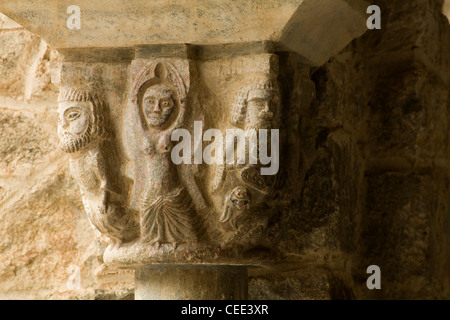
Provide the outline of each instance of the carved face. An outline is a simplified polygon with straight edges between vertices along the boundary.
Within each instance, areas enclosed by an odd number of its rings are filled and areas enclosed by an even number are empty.
[[[171,87],[165,84],[158,84],[148,88],[145,92],[142,99],[142,110],[145,118],[148,124],[152,127],[158,127],[163,125],[169,118],[172,112],[174,107],[173,92]]]
[[[67,152],[74,152],[79,150],[87,144],[90,140],[91,116],[91,102],[83,102],[67,101],[59,103],[58,110],[59,117],[58,120],[58,133],[62,149]]]
[[[277,92],[273,90],[251,90],[248,95],[247,104],[247,110],[246,127],[251,128],[261,128],[270,129],[272,126],[272,122],[274,118],[274,114],[279,107],[279,98]]]
[[[230,201],[232,206],[236,208],[238,211],[242,211],[249,208],[250,204],[250,196],[246,188],[242,187],[239,186],[234,189],[233,190],[230,196]]]

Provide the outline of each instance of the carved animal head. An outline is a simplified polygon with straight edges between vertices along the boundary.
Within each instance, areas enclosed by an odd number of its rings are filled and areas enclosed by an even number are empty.
[[[219,221],[224,223],[230,221],[235,228],[235,220],[240,216],[247,210],[250,208],[251,201],[249,192],[246,187],[238,186],[229,192],[225,199],[224,210],[219,220]]]

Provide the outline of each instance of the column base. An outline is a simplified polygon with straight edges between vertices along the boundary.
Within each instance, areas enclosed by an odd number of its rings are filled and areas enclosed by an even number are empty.
[[[247,267],[243,266],[204,266],[188,265],[154,266],[137,267],[135,274],[135,300],[243,300],[248,298],[248,280]]]

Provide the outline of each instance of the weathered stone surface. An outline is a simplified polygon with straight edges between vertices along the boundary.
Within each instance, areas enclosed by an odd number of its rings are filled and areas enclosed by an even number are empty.
[[[153,190],[150,181],[170,182],[163,187],[180,184],[189,188],[195,184],[164,173],[158,177],[157,170],[144,172],[142,179],[130,169],[132,163],[154,161],[153,136],[142,132],[128,132],[123,120],[133,88],[140,90],[139,73],[167,80],[168,63],[173,64],[168,81],[176,88],[175,78],[188,85],[190,131],[194,120],[201,120],[210,127],[245,128],[243,112],[233,120],[233,103],[249,92],[245,88],[262,75],[278,81],[281,113],[280,119],[281,163],[271,198],[249,216],[254,223],[245,226],[249,192],[236,183],[236,169],[227,169],[233,180],[219,179],[221,170],[199,165],[191,173],[210,210],[195,209],[207,221],[205,234],[227,245],[221,251],[209,245],[197,251],[165,244],[160,247],[145,243],[136,250],[132,241],[112,247],[105,256],[107,263],[131,267],[139,263],[249,263],[249,299],[448,299],[450,289],[448,151],[449,64],[450,26],[441,12],[443,1],[419,0],[401,2],[375,1],[382,9],[382,29],[369,31],[319,67],[310,69],[305,53],[283,52],[280,40],[213,46],[173,44],[92,50],[61,50],[63,60],[53,78],[54,83],[74,87],[94,81],[100,83],[111,121],[111,128],[122,164],[117,171],[126,186],[142,183],[142,190]],[[32,102],[45,86],[37,86],[28,112],[16,100],[4,99],[5,112],[1,122],[7,130],[0,144],[7,145],[0,166],[3,175],[0,181],[0,211],[6,219],[0,259],[5,262],[0,289],[4,297],[126,299],[133,297],[132,271],[106,269],[101,260],[104,247],[93,245],[94,237],[83,211],[77,187],[68,176],[67,156],[56,150],[56,120]],[[5,37],[12,53],[7,70],[17,70],[18,57],[35,50],[39,43],[24,37],[25,47],[15,46],[13,38]],[[74,292],[66,288],[69,260],[81,267],[82,289]],[[381,290],[368,290],[366,268],[373,263],[381,267]],[[16,81],[3,92],[10,96],[25,95],[19,71]],[[150,204],[135,196],[136,216],[145,216]],[[149,144],[148,153],[138,147],[129,153],[133,137]],[[222,219],[227,228],[218,233],[212,231]],[[10,138],[16,130],[27,132],[25,136]],[[321,39],[328,44],[331,40],[311,33],[313,40]],[[57,111],[54,95],[49,110]],[[92,172],[103,172],[102,167],[92,165]],[[65,259],[60,265],[52,250]],[[320,51],[318,46],[312,44],[304,48]],[[43,68],[43,79],[48,79],[47,69]],[[32,118],[43,119],[38,127]],[[45,53],[43,60],[54,60]],[[156,147],[165,144],[156,139]]]
[[[58,53],[50,48],[45,41],[27,31],[6,16],[2,16],[0,26],[0,57],[1,61],[0,70],[2,77],[0,81],[0,95],[28,100],[33,96],[39,96],[42,100],[47,95],[55,92],[55,87],[50,85],[50,63],[58,58]]]
[[[390,299],[400,297],[407,299],[418,297],[443,298],[442,292],[437,288],[442,285],[434,279],[434,273],[439,272],[442,246],[434,237],[436,231],[443,232],[442,223],[443,216],[448,213],[448,201],[443,201],[440,197],[448,191],[448,178],[438,179],[438,172],[432,175],[420,174],[392,173],[386,173],[368,176],[367,203],[366,215],[361,220],[361,240],[360,245],[361,271],[364,265],[377,264],[383,271],[383,291],[372,292],[367,296]],[[358,273],[360,277],[365,277]]]
[[[22,28],[19,24],[5,16],[4,14],[0,13],[0,29],[5,30],[5,29],[9,29]]]
[[[171,159],[172,131],[186,127],[191,133],[189,139],[203,139],[203,132],[209,128],[221,128],[223,135],[228,127],[245,130],[278,128],[281,95],[277,81],[278,61],[274,54],[262,53],[215,59],[195,63],[179,58],[142,58],[134,60],[127,75],[124,63],[61,62],[51,78],[61,88],[59,100],[59,133],[63,150],[70,154],[72,174],[80,186],[86,211],[93,226],[107,238],[108,248],[105,253],[105,262],[110,265],[130,266],[148,263],[173,263],[260,264],[266,259],[275,259],[270,247],[243,258],[243,253],[264,243],[264,231],[272,211],[269,207],[274,185],[265,184],[260,172],[264,166],[253,164],[207,165],[203,156],[198,166],[190,164],[175,165]],[[172,94],[162,99],[170,102],[168,117],[156,119],[144,103],[147,94],[159,96],[168,89]],[[232,201],[242,197],[242,193],[232,193],[241,187],[250,199],[240,208]],[[261,107],[250,105],[256,101],[268,101],[265,119],[261,120]],[[211,99],[210,89],[230,87],[234,90],[215,91],[215,100]],[[193,128],[195,120],[202,121],[200,132]],[[250,108],[256,109],[259,115],[250,115]],[[72,121],[71,112],[77,112]],[[197,78],[196,65],[200,71]],[[223,111],[217,112],[218,105]]]
[[[128,47],[138,45],[180,43],[187,43],[208,45],[262,41],[272,41],[303,56],[306,62],[316,65],[322,64],[352,40],[366,31],[366,13],[367,3],[361,0],[280,0],[275,2],[254,0],[250,1],[218,1],[203,0],[174,2],[170,1],[153,1],[135,0],[124,3],[107,1],[78,1],[76,5],[81,9],[81,29],[70,30],[66,26],[66,20],[70,17],[66,10],[73,2],[62,0],[50,3],[42,1],[37,5],[35,1],[10,1],[0,1],[0,10],[33,32],[43,37],[53,48],[94,47]],[[316,24],[316,19],[321,20],[321,24]]]
[[[370,118],[371,142],[371,151],[374,157],[385,158],[403,157],[411,161],[421,161],[428,162],[432,159],[446,157],[446,149],[447,137],[442,133],[447,131],[448,119],[442,116],[446,111],[448,103],[448,86],[435,74],[431,73],[425,68],[412,61],[405,61],[404,68],[397,63],[397,67],[380,75],[382,82],[375,89],[381,98],[370,102],[372,113]],[[434,95],[426,94],[432,90]]]
[[[309,263],[304,263],[302,267],[296,270],[285,271],[281,270],[275,274],[261,275],[256,275],[250,274],[249,283],[249,299],[262,300],[341,300],[355,299],[355,294],[347,279],[344,280],[341,276],[333,273],[326,264],[320,266],[313,269],[308,268]]]
[[[71,265],[79,266],[84,288],[88,288],[92,282],[91,267],[93,255],[85,254],[93,249],[94,243],[89,241],[93,237],[83,230],[87,227],[78,198],[72,182],[68,177],[64,159],[60,158],[59,152],[55,151],[56,141],[51,133],[54,127],[55,119],[52,114],[2,108],[1,117],[2,130],[0,136],[1,149],[6,152],[1,158],[1,179],[2,191],[0,211],[2,218],[1,231],[3,235],[1,249],[1,277],[2,297],[7,298],[50,298],[64,293],[67,297],[71,294],[65,285],[70,275],[66,269]],[[79,245],[85,246],[83,251],[76,250]],[[19,129],[24,135],[15,135]],[[34,122],[40,118],[39,126]],[[49,272],[53,275],[53,279],[49,278]]]
[[[446,0],[444,0],[443,10],[443,14],[448,18],[450,17],[450,1]]]
[[[133,289],[133,272],[123,272],[105,268],[101,261],[102,247],[96,242],[79,197],[79,190],[70,176],[67,166],[68,159],[58,148],[59,140],[55,139],[57,94],[54,86],[50,84],[50,62],[58,58],[52,49],[46,48],[43,56],[36,56],[41,43],[40,39],[26,31],[18,28],[1,29],[0,41],[6,45],[0,47],[6,63],[0,64],[2,80],[9,82],[0,91],[0,213],[2,220],[0,231],[2,235],[0,243],[0,296],[4,299],[100,299],[127,298],[122,293]],[[23,102],[25,90],[29,93],[29,102]],[[80,282],[77,288],[77,278]]]
[[[2,78],[0,84],[0,89],[3,94],[7,93],[10,95],[21,96],[23,97],[25,89],[26,75],[33,61],[33,57],[36,53],[40,39],[36,36],[24,30],[17,30],[19,31],[8,32],[2,35],[0,48],[2,61],[1,68]]]
[[[306,272],[303,270],[301,271],[280,273],[268,276],[250,277],[249,282],[249,299],[254,300],[330,300],[330,289],[328,279],[325,272]]]
[[[370,55],[364,54],[361,68],[378,71],[371,81],[370,97],[367,102],[371,112],[368,117],[369,133],[365,148],[366,156],[365,202],[360,228],[360,248],[364,248],[356,257],[355,282],[360,284],[358,295],[362,297],[391,299],[396,298],[441,298],[447,295],[448,274],[444,271],[448,262],[448,250],[445,238],[448,215],[448,169],[448,127],[448,55],[442,54],[449,45],[448,21],[440,15],[442,1],[420,1],[400,4],[385,12],[384,19],[386,26],[385,31],[364,36],[357,45],[358,53],[366,44],[377,49]],[[361,265],[378,264],[373,260],[378,260],[385,282],[383,290],[367,291],[364,281],[368,278]],[[408,25],[412,21],[417,21],[412,25]],[[398,37],[400,31],[404,36]]]
[[[441,298],[447,294],[448,273],[444,271],[448,263],[446,238],[448,217],[447,176],[448,141],[447,137],[448,109],[448,55],[441,54],[448,49],[448,22],[441,17],[439,2],[410,2],[391,7],[389,3],[381,1],[383,30],[369,32],[312,74],[317,94],[310,108],[301,109],[301,166],[305,176],[298,189],[302,192],[297,203],[290,206],[304,209],[297,211],[285,208],[278,223],[286,223],[287,235],[276,239],[284,252],[297,253],[313,248],[318,255],[323,257],[328,254],[335,269],[341,259],[352,266],[351,271],[355,276],[353,280],[346,278],[343,283],[353,288],[357,298]],[[382,273],[382,290],[368,290],[365,282],[367,278],[366,267],[376,263],[378,256]],[[333,253],[337,248],[350,254],[336,260]],[[371,251],[359,249],[371,243]],[[314,234],[311,230],[328,230]],[[411,19],[418,22],[413,26],[409,24]],[[304,231],[295,235],[294,228]],[[319,195],[307,191],[320,190]],[[373,182],[386,180],[385,185]],[[384,282],[384,272],[390,273]],[[292,223],[295,227],[290,230],[287,226]]]
[[[175,266],[158,266],[138,268],[136,271],[136,288],[135,292],[137,300],[246,300],[248,295],[247,280],[248,276],[246,267],[229,266],[225,267],[217,266]],[[190,288],[190,290],[184,290],[181,288]]]

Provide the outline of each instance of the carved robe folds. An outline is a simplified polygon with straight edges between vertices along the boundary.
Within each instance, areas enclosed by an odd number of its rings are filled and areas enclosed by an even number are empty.
[[[141,226],[141,239],[144,243],[161,245],[166,244],[177,245],[181,243],[191,243],[197,241],[196,218],[195,210],[192,206],[192,199],[180,179],[176,166],[171,159],[172,142],[171,137],[173,131],[183,126],[188,106],[188,96],[189,82],[184,81],[189,75],[182,76],[180,72],[172,63],[162,60],[157,60],[145,65],[134,80],[127,106],[124,131],[127,141],[134,141],[128,146],[129,156],[133,163],[133,171],[135,184],[134,195],[138,203]]]
[[[60,69],[60,135],[62,149],[70,154],[71,172],[80,187],[86,211],[94,229],[106,237],[109,244],[104,254],[105,264],[125,267],[147,264],[257,264],[275,257],[276,247],[266,240],[268,222],[274,215],[273,205],[277,175],[261,175],[261,169],[268,166],[257,159],[249,162],[250,157],[260,153],[261,130],[268,132],[266,136],[270,140],[272,129],[278,129],[282,103],[278,80],[278,60],[276,55],[266,53],[262,54],[204,60],[178,58],[137,57],[129,64],[108,64],[108,73],[97,65],[65,62]],[[171,141],[175,130],[186,130],[193,136],[194,121],[201,121],[203,130],[216,129],[225,136],[228,128],[243,132],[245,162],[216,161],[216,163],[174,164],[172,150],[177,141]],[[192,156],[207,147],[208,142],[201,147],[193,145]],[[269,142],[268,152],[279,154],[279,144],[274,151]],[[239,143],[232,147],[238,153]]]

